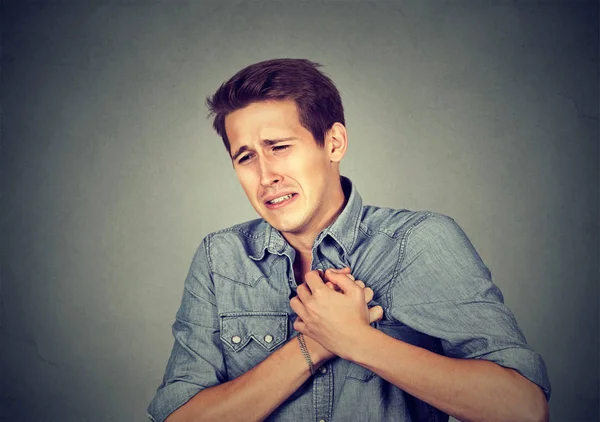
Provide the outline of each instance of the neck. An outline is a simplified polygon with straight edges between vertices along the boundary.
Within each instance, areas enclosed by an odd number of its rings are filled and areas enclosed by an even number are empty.
[[[310,268],[312,259],[312,249],[315,240],[321,231],[333,223],[341,213],[345,206],[347,201],[340,183],[334,196],[333,205],[314,225],[314,226],[304,230],[300,233],[281,233],[287,242],[295,249],[298,254],[303,267],[308,267],[307,272]]]

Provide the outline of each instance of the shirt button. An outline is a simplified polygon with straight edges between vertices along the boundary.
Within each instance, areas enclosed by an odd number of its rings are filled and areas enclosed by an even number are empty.
[[[326,374],[327,372],[327,368],[324,366],[323,366],[319,368],[319,372],[322,374]]]
[[[327,422],[323,419],[322,419],[320,420],[318,421],[320,422]]]
[[[267,343],[271,343],[273,341],[273,337],[271,335],[267,335],[264,337],[264,341]]]
[[[232,340],[233,343],[237,344],[241,342],[241,337],[239,336],[233,336],[231,340]]]

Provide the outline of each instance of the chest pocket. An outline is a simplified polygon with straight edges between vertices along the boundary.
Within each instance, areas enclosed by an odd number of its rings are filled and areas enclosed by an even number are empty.
[[[284,312],[230,312],[220,314],[220,336],[223,346],[223,350],[229,378],[232,379],[248,371],[267,357],[271,353],[287,341],[288,331],[288,314]]]

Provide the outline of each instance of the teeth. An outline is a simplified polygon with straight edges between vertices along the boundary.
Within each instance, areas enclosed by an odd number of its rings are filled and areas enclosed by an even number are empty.
[[[292,194],[289,194],[272,200],[267,202],[274,204],[281,202],[288,199],[292,197]]]

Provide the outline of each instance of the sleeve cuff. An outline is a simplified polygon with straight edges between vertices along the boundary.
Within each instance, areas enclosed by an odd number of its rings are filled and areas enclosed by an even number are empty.
[[[198,393],[204,389],[204,387],[182,381],[178,381],[162,387],[157,392],[151,403],[149,405],[147,411],[147,415],[152,422],[162,422],[176,410],[187,402]]]
[[[541,356],[531,350],[517,347],[512,347],[481,355],[475,358],[479,359],[491,361],[501,366],[512,369],[539,386],[543,391],[548,401],[551,395],[551,388],[547,373],[546,365]]]

